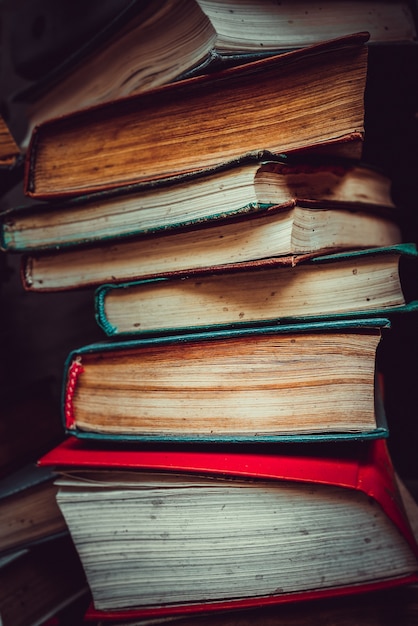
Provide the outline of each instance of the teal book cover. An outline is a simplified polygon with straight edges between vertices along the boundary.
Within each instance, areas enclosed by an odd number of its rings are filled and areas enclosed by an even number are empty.
[[[307,255],[264,259],[257,262],[240,263],[200,272],[190,272],[186,275],[169,275],[141,281],[102,285],[95,292],[95,311],[97,323],[108,336],[160,334],[175,332],[191,332],[210,329],[293,323],[308,321],[396,315],[418,309],[418,292],[414,291],[416,281],[410,279],[418,258],[416,244],[403,243],[399,245],[329,254],[311,257]]]
[[[390,326],[388,318],[372,318],[315,322],[274,327],[243,328],[122,340],[107,340],[72,351],[67,358],[62,391],[62,416],[66,433],[80,438],[114,442],[169,443],[292,443],[360,440],[387,437],[388,431],[376,362],[377,351],[383,334]]]

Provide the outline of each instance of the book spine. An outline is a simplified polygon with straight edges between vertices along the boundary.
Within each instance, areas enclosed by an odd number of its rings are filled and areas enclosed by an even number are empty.
[[[107,295],[108,288],[106,286],[102,286],[96,290],[95,299],[95,314],[96,320],[99,326],[100,326],[107,336],[111,336],[117,334],[118,330],[117,327],[110,323],[107,317],[105,310],[105,299]]]
[[[79,357],[72,361],[68,369],[67,376],[67,380],[65,388],[65,393],[64,416],[66,429],[75,429],[74,409],[73,402],[77,381],[80,375],[84,372],[84,368],[81,363],[81,358]]]

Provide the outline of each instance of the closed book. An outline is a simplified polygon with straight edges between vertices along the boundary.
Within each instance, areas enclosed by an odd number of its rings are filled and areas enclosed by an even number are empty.
[[[326,39],[364,30],[369,31],[371,44],[395,44],[413,42],[417,37],[409,3],[396,0],[349,2],[341,0],[314,7],[308,0],[279,6],[267,0],[251,3],[196,2],[192,0],[153,0],[145,3],[139,0],[126,0],[117,7],[101,7],[103,14],[96,11],[94,21],[83,16],[81,7],[72,7],[71,15],[50,7],[50,14],[61,34],[59,45],[54,41],[41,48],[43,56],[35,49],[19,51],[16,61],[16,73],[25,70],[25,75],[38,76],[40,66],[43,70],[41,77],[13,92],[8,99],[12,104],[26,102],[27,132],[22,144],[27,146],[32,128],[46,119],[101,102],[140,92],[177,79],[182,76],[215,69],[230,64],[236,64],[254,58],[316,43]],[[78,24],[75,46],[67,22],[83,20],[84,28]],[[23,29],[15,35],[22,38],[27,33]],[[315,19],[315,28],[310,27]]]
[[[400,211],[394,205],[391,195],[391,179],[380,170],[352,159],[300,157],[291,159],[270,161],[239,161],[227,167],[213,168],[204,174],[185,175],[161,182],[145,183],[54,202],[31,202],[5,210],[1,217],[0,245],[4,250],[22,252],[73,247],[93,242],[112,241],[121,238],[182,229],[188,226],[221,222],[226,219],[265,211],[275,206],[282,206],[289,219],[297,219],[299,211],[294,211],[291,206],[299,200],[310,200],[313,206],[325,209],[333,202],[348,204],[346,210],[376,214],[376,225],[391,220],[398,223]],[[340,211],[340,220],[347,214]],[[363,218],[362,233],[366,227]],[[283,216],[283,228],[286,221]]]
[[[349,249],[390,246],[402,242],[402,236],[395,211],[388,211],[386,207],[362,203],[336,201],[292,200],[284,204],[269,207],[252,212],[192,224],[179,229],[171,229],[110,241],[100,241],[69,249],[30,251],[23,255],[21,261],[21,277],[24,288],[29,291],[56,291],[98,286],[105,283],[123,282],[177,273],[183,275],[198,270],[282,256],[278,263],[289,263],[282,257],[309,254],[322,254]]]
[[[241,263],[178,276],[168,274],[154,279],[103,285],[96,290],[95,299],[96,320],[107,336],[136,335],[203,330],[225,327],[238,327],[263,324],[278,324],[323,319],[390,315],[418,309],[418,292],[413,293],[414,281],[409,280],[412,270],[417,268],[417,249],[415,244],[400,244],[396,246],[352,251],[320,256],[297,256],[263,259],[257,262]]]
[[[188,79],[45,121],[34,129],[27,153],[25,179],[25,192],[32,197],[47,198],[77,195],[171,176],[218,166],[248,155],[257,158],[264,153],[271,154],[284,153],[334,142],[351,134],[364,132],[364,95],[367,71],[367,42],[370,34],[362,32],[331,40],[217,72]]]
[[[375,382],[377,373],[376,358],[382,334],[389,324],[386,318],[362,319],[260,327],[100,342],[72,351],[67,358],[63,383],[62,414],[66,432],[80,438],[116,441],[206,442],[260,442],[295,441],[382,437],[387,435]]]
[[[339,448],[301,446],[293,449],[253,452],[237,447],[226,449],[124,449],[96,447],[69,438],[39,461],[60,471],[58,501],[82,561],[92,594],[90,617],[107,619],[192,614],[348,595],[406,584],[417,581],[417,546],[402,504],[385,439]]]

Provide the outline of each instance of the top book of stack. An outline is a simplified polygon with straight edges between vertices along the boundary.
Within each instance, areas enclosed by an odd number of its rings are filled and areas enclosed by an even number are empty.
[[[195,172],[206,171],[243,160],[259,159],[263,155],[275,156],[303,151],[342,155],[340,151],[359,157],[364,129],[364,95],[367,72],[367,49],[368,33],[361,32],[230,68],[222,71],[183,80],[148,91],[48,120],[35,128],[28,148],[25,175],[25,193],[31,197],[48,199],[92,193],[96,191],[125,187],[136,183],[168,180]]]
[[[366,30],[370,33],[370,44],[416,43],[416,30],[408,1],[390,0],[377,1],[373,0],[338,0],[317,4],[304,0],[277,3],[270,0],[259,0],[255,3],[239,0],[152,0],[145,3],[138,0],[119,1],[118,12],[85,38],[62,63],[56,64],[36,83],[22,89],[13,98],[27,104],[27,129],[23,143],[26,147],[33,127],[45,120],[77,109],[148,90],[185,76],[241,62],[257,57],[314,44],[324,40]],[[59,56],[59,50],[51,50],[47,60]],[[63,12],[57,8],[59,23]],[[33,49],[32,56],[27,62],[33,64]]]

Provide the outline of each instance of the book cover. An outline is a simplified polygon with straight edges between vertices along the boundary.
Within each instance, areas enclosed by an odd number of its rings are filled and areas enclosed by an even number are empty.
[[[79,437],[115,441],[206,442],[260,442],[320,440],[378,437],[387,435],[380,398],[375,385],[377,349],[383,332],[390,325],[386,318],[359,319],[234,329],[100,342],[71,352],[66,361],[62,391],[62,416],[66,431]]]
[[[223,164],[245,156],[259,158],[262,153],[276,154],[323,144],[364,130],[364,93],[367,70],[367,49],[368,33],[358,33],[221,71],[165,85],[141,94],[126,97],[43,122],[34,129],[27,153],[25,176],[25,192],[32,197],[46,198],[76,195],[199,170]],[[309,107],[298,91],[303,83],[303,94],[309,93]]]
[[[115,551],[118,551],[118,540],[125,545],[119,549],[126,550],[129,543],[133,555],[130,565],[130,572],[144,568],[148,571],[147,557],[134,551],[135,535],[130,535],[126,528],[131,526],[129,520],[124,524],[123,520],[132,519],[133,510],[148,509],[147,500],[159,499],[161,509],[157,511],[154,505],[155,523],[159,527],[160,517],[165,518],[164,499],[171,493],[176,492],[176,480],[180,481],[180,490],[184,494],[186,488],[187,496],[182,504],[178,503],[178,509],[169,519],[168,532],[173,533],[172,540],[183,521],[183,515],[178,512],[183,508],[190,517],[190,507],[193,506],[193,516],[199,524],[200,518],[199,507],[195,506],[193,495],[193,484],[198,491],[206,485],[205,477],[210,477],[209,481],[215,489],[219,487],[221,492],[232,487],[232,492],[228,492],[224,500],[220,495],[216,505],[218,524],[212,519],[211,500],[206,491],[207,500],[202,496],[201,502],[206,502],[205,513],[211,520],[211,528],[217,527],[217,543],[211,547],[216,551],[215,545],[223,545],[221,529],[228,518],[228,507],[232,505],[234,487],[243,486],[242,480],[250,480],[245,487],[245,500],[252,497],[252,489],[256,494],[267,488],[272,494],[274,490],[286,490],[290,488],[301,489],[301,502],[309,497],[303,486],[310,486],[313,490],[311,494],[316,492],[316,487],[339,487],[330,497],[330,502],[337,503],[338,499],[337,492],[342,498],[354,496],[354,500],[349,506],[354,510],[357,506],[354,502],[358,495],[361,501],[366,495],[366,500],[372,509],[367,513],[372,516],[361,531],[345,530],[342,536],[351,538],[339,554],[339,560],[345,561],[347,550],[355,560],[359,550],[372,550],[375,539],[368,535],[368,539],[362,538],[365,531],[370,533],[373,526],[371,519],[380,529],[381,516],[390,522],[394,536],[386,527],[386,545],[391,545],[392,537],[397,537],[394,542],[399,546],[401,543],[408,554],[404,573],[396,573],[395,559],[390,566],[385,566],[380,575],[375,572],[371,577],[365,578],[358,569],[351,582],[347,579],[343,584],[328,583],[324,588],[318,580],[311,587],[290,592],[282,587],[289,588],[281,578],[280,570],[281,565],[276,563],[275,570],[276,582],[280,582],[271,593],[255,595],[253,582],[241,598],[232,591],[232,597],[228,597],[230,590],[234,584],[232,575],[228,581],[223,580],[225,598],[213,598],[208,590],[200,599],[189,597],[187,601],[177,600],[178,596],[175,590],[170,591],[170,576],[163,576],[163,572],[167,573],[164,563],[166,551],[176,561],[170,549],[171,544],[160,537],[162,551],[158,552],[157,558],[160,565],[157,569],[158,573],[152,577],[151,585],[155,584],[155,578],[163,577],[161,584],[165,600],[157,600],[153,606],[147,600],[142,604],[138,599],[143,590],[142,583],[136,584],[136,594],[129,600],[121,590],[122,600],[117,607],[115,598],[111,600],[112,592],[109,592],[110,601],[106,601],[106,590],[103,595],[101,576],[90,576],[89,583],[92,589],[93,603],[89,612],[90,617],[112,619],[133,616],[149,617],[161,615],[191,614],[203,611],[236,609],[254,606],[266,606],[279,603],[296,602],[309,599],[353,594],[415,582],[417,578],[417,546],[410,526],[404,510],[394,475],[393,468],[385,440],[378,440],[360,444],[353,444],[345,448],[323,447],[319,450],[305,445],[290,451],[287,447],[285,452],[279,447],[275,451],[253,452],[237,447],[226,449],[208,449],[201,451],[194,449],[142,449],[134,448],[126,449],[94,447],[69,437],[64,443],[52,450],[39,461],[41,465],[53,466],[64,475],[60,482],[61,498],[59,502],[66,516],[76,544],[81,541],[80,528],[80,516],[86,509],[83,502],[92,508],[96,526],[98,511],[106,512],[111,519],[114,510],[115,520],[113,524],[107,521],[116,533],[112,535]],[[91,570],[100,571],[97,567],[101,554],[93,549],[91,553],[85,543],[83,550],[84,566]],[[145,477],[145,473],[152,472],[155,490],[152,482],[145,481],[144,499],[135,503],[136,475],[139,482]],[[231,573],[237,567],[239,571],[240,549],[233,554],[225,550],[219,560],[229,564]],[[300,559],[303,560],[301,544],[299,539],[299,563],[297,558],[287,571],[289,578],[296,571],[302,587],[309,576],[300,576]],[[283,530],[277,527],[268,540],[269,550],[274,553],[274,545]],[[330,552],[330,558],[335,560],[340,542],[345,543],[340,533],[340,539],[334,538]],[[182,566],[187,571],[194,559],[194,550],[191,545],[187,551],[190,558]],[[196,567],[193,587],[198,590],[201,584],[200,569]],[[109,504],[109,511],[106,502],[115,496],[120,516]],[[258,564],[257,551],[261,548],[257,547],[252,553],[253,569],[257,570]],[[367,558],[364,552],[360,560],[367,569]],[[128,490],[125,496],[125,505],[121,504],[120,497],[124,497],[124,485]],[[202,541],[213,542],[204,531]],[[81,533],[87,532],[87,526],[84,518]],[[182,551],[176,556],[183,563]],[[352,519],[346,523],[348,527],[356,522]],[[95,532],[89,536],[93,546]],[[109,587],[115,582],[106,577]],[[328,571],[323,578],[332,577],[332,573]],[[259,534],[263,535],[265,531],[259,525]],[[196,534],[195,541],[199,549],[200,543]],[[101,480],[106,487],[105,492],[100,486]],[[153,540],[148,532],[147,544]],[[80,501],[78,497],[78,492],[85,495]],[[387,548],[381,548],[380,559]],[[244,558],[248,570],[248,554]],[[124,536],[130,538],[126,543],[122,540]],[[208,572],[207,560],[203,571]],[[332,524],[326,532],[332,533]],[[247,525],[243,517],[240,523]],[[227,480],[218,484],[218,479]],[[216,570],[216,559],[212,563]],[[313,546],[311,537],[308,542]],[[129,507],[123,512],[123,506]],[[246,507],[248,512],[254,509]],[[253,572],[257,580],[257,571]],[[114,490],[119,490],[119,497]],[[258,511],[258,504],[253,505]],[[334,522],[341,528],[335,518]],[[283,508],[281,514],[285,517]],[[308,523],[306,517],[303,523]],[[103,511],[99,506],[103,505]],[[147,587],[148,582],[143,586]],[[148,555],[153,553],[148,551]]]
[[[409,283],[410,265],[405,269],[406,262],[416,269],[417,245],[404,243],[388,247],[349,251],[328,255],[262,259],[258,262],[242,263],[194,272],[179,276],[171,275],[140,281],[101,285],[95,292],[95,311],[98,324],[108,336],[138,335],[205,330],[231,326],[238,327],[262,324],[284,324],[303,321],[390,315],[416,310],[418,306],[418,293],[414,294]]]

